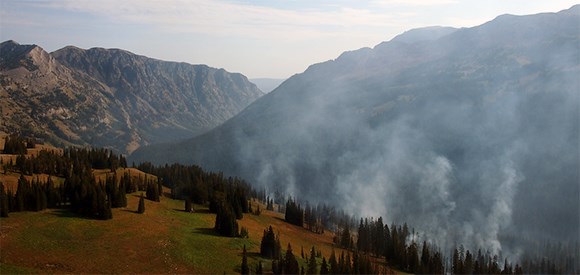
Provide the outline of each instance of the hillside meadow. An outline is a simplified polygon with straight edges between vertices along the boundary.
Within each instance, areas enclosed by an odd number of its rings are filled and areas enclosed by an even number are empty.
[[[187,273],[232,273],[240,271],[242,247],[246,245],[251,270],[255,269],[258,261],[262,261],[265,271],[269,271],[271,267],[270,261],[259,257],[260,241],[264,229],[271,225],[279,234],[284,251],[289,242],[301,265],[306,265],[300,254],[302,246],[306,255],[314,245],[328,259],[332,249],[332,234],[328,232],[322,235],[310,232],[305,229],[285,223],[282,214],[263,210],[260,216],[245,214],[243,219],[238,222],[249,230],[248,239],[220,237],[214,233],[215,214],[210,213],[205,206],[195,205],[195,213],[183,212],[184,202],[165,197],[159,202],[146,201],[146,210],[144,214],[136,213],[140,193],[127,194],[128,208],[113,209],[113,219],[106,221],[89,219],[75,215],[64,209],[49,209],[38,212],[18,212],[10,213],[10,217],[0,219],[0,273]]]

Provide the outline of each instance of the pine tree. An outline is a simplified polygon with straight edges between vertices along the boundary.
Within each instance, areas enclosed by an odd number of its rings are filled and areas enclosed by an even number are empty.
[[[351,248],[351,236],[349,226],[345,226],[344,230],[342,232],[340,240],[340,246],[344,248]]]
[[[141,214],[145,212],[145,205],[143,192],[140,197],[137,213]]]
[[[117,194],[117,198],[115,200],[117,204],[115,205],[118,207],[125,207],[127,206],[126,189],[126,188],[123,182],[120,182],[116,193]],[[114,182],[116,183],[116,177],[113,178]]]
[[[249,268],[247,258],[247,254],[246,247],[244,244],[243,249],[242,260],[241,269],[241,273],[242,275],[246,275],[249,274]]]
[[[233,237],[238,236],[238,224],[236,218],[231,209],[231,208],[226,205],[226,203],[221,203],[216,214],[216,218],[215,229],[220,235],[225,236]]]
[[[468,249],[465,254],[464,269],[465,274],[472,274],[474,270],[473,256]]]
[[[424,241],[423,244],[421,256],[421,266],[420,273],[426,274],[427,273],[431,273],[432,271],[431,272],[429,268],[430,266],[430,260],[431,258],[429,249],[428,245],[426,241]]]
[[[453,253],[452,264],[452,268],[453,274],[461,274],[461,262],[459,252],[457,248],[455,248]]]
[[[334,249],[332,249],[331,255],[329,259],[330,270],[329,270],[331,274],[337,274],[340,272]]]
[[[329,274],[329,271],[327,263],[325,257],[322,257],[322,261],[321,265],[320,272],[321,275],[328,274]]]
[[[310,256],[308,261],[308,265],[307,274],[316,274],[317,268],[317,266],[315,256],[315,249],[313,246],[310,253]]]
[[[352,261],[353,259],[353,264],[352,273],[355,274],[359,274],[361,273],[360,258],[359,251],[354,251]]]
[[[26,206],[26,197],[28,192],[29,186],[28,182],[25,177],[21,174],[19,179],[18,180],[18,185],[17,190],[15,196],[15,200],[16,204],[15,207],[15,211],[24,211]]]
[[[104,212],[103,213],[101,219],[106,220],[112,219],[111,201],[109,199],[105,204]]]
[[[350,274],[352,271],[352,263],[350,253],[346,254],[344,262],[345,273]]]
[[[407,259],[408,271],[412,273],[418,273],[419,271],[419,265],[418,250],[416,242],[412,242],[407,249]]]
[[[147,185],[146,194],[147,199],[152,201],[159,202],[160,200],[159,194],[159,190],[158,185],[154,183],[151,181],[149,181]]]
[[[298,274],[299,270],[299,266],[297,261],[295,257],[292,252],[292,249],[290,243],[288,243],[286,254],[284,258],[284,263],[283,270],[284,274]]]
[[[280,254],[279,251],[276,251],[277,247],[277,244],[276,237],[273,231],[272,226],[269,226],[268,230],[264,230],[264,231],[260,246],[260,254],[264,257],[270,259],[275,259]]]
[[[8,196],[6,192],[5,191],[4,186],[2,182],[0,182],[0,217],[8,217],[9,206],[8,205]]]

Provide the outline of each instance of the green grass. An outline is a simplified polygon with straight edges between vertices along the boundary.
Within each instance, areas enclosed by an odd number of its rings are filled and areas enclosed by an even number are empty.
[[[16,237],[22,246],[29,249],[36,249],[40,247],[44,250],[48,252],[66,249],[67,251],[72,252],[85,248],[84,245],[88,242],[99,239],[102,235],[104,230],[98,221],[77,217],[73,215],[61,217],[61,213],[68,213],[63,210],[53,210],[36,213],[29,213],[25,212],[19,213],[11,213],[10,218],[18,218],[19,215],[24,222]],[[26,218],[31,215],[35,216],[32,220]]]
[[[178,226],[172,227],[170,233],[170,240],[173,247],[171,251],[172,258],[182,262],[193,264],[195,269],[203,273],[230,273],[238,267],[241,263],[241,254],[244,244],[248,250],[258,245],[250,239],[232,238],[223,237],[216,234],[212,227],[215,220],[215,215],[207,212],[207,208],[196,205],[197,212],[192,214],[187,212],[172,210],[182,206],[183,202],[179,201],[169,201],[170,207],[166,214],[173,218]]]
[[[146,200],[146,209],[144,214],[135,214],[138,198],[135,194],[128,194],[128,205],[127,209],[113,209],[113,220],[105,221],[93,220],[76,216],[64,210],[49,210],[38,212],[10,213],[10,217],[0,220],[5,238],[0,238],[2,274],[19,273],[76,273],[80,272],[99,273],[205,273],[218,274],[240,272],[243,245],[247,248],[249,267],[253,272],[260,260],[266,273],[271,270],[271,261],[259,256],[259,247],[263,231],[271,224],[280,235],[283,253],[285,253],[288,242],[292,245],[293,251],[300,265],[306,267],[307,263],[300,256],[301,246],[308,255],[312,246],[323,252],[327,259],[332,248],[331,233],[320,235],[288,224],[280,219],[280,215],[265,211],[261,216],[246,214],[238,223],[248,229],[250,238],[244,239],[218,236],[213,229],[215,217],[205,206],[195,205],[196,213],[182,212],[183,202],[164,198],[159,203]]]

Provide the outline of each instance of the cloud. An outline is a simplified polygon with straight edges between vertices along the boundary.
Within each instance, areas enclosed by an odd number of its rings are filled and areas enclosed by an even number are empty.
[[[246,4],[203,0],[187,1],[179,0],[157,1],[144,1],[130,0],[118,2],[114,0],[92,1],[83,1],[66,0],[62,1],[47,1],[30,3],[32,5],[54,9],[86,13],[111,18],[111,20],[128,22],[140,24],[148,24],[158,29],[169,32],[200,33],[218,36],[247,36],[258,37],[272,36],[276,37],[298,35],[305,38],[323,35],[335,35],[344,31],[354,29],[361,30],[388,27],[394,25],[398,16],[406,17],[408,14],[384,13],[375,12],[369,9],[344,7],[326,10],[293,10]]]

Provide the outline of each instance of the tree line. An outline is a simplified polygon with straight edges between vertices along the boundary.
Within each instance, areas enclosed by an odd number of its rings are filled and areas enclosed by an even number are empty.
[[[341,255],[337,257],[334,250],[328,260],[323,256],[321,252],[312,247],[309,255],[305,255],[301,250],[301,255],[305,260],[307,266],[300,266],[294,253],[290,243],[287,244],[286,252],[282,253],[282,248],[280,242],[279,234],[275,234],[271,225],[264,231],[260,246],[260,255],[265,258],[272,260],[272,272],[275,274],[368,274],[387,273],[388,269],[377,265],[373,263],[370,256],[363,254],[358,251],[348,252],[341,251]],[[262,268],[262,264],[258,263],[256,268],[257,275]]]
[[[377,219],[361,218],[357,230],[353,230],[352,217],[343,214],[339,220],[336,215],[328,215],[324,224],[334,226],[335,235],[333,239],[336,246],[349,250],[353,254],[352,258],[369,257],[382,258],[392,266],[409,273],[430,274],[441,274],[445,273],[458,274],[521,274],[526,273],[561,274],[576,273],[580,251],[578,243],[574,246],[550,245],[550,241],[541,249],[536,248],[531,250],[544,252],[536,256],[524,254],[519,263],[513,263],[504,258],[478,249],[476,254],[459,246],[450,253],[443,252],[436,246],[425,241],[421,243],[406,223],[401,226],[393,223],[390,226],[384,223],[381,216]],[[285,208],[285,222],[303,227],[316,232],[313,228],[320,225],[324,228],[322,221],[323,213],[332,213],[334,210],[306,207],[307,211],[295,200],[291,198],[286,201]],[[265,236],[268,235],[271,243],[273,232],[265,232]],[[314,221],[315,227],[307,225],[307,220]]]
[[[35,156],[19,155],[15,164],[11,163],[4,164],[5,172],[9,170],[21,173],[16,190],[5,190],[4,185],[0,183],[0,212],[3,217],[7,217],[9,212],[28,211],[38,211],[48,208],[66,208],[82,216],[105,220],[113,218],[111,208],[126,207],[127,203],[126,194],[138,191],[147,191],[147,198],[158,202],[160,198],[161,182],[141,179],[133,180],[129,174],[123,174],[119,180],[115,169],[126,166],[126,161],[124,157],[115,155],[112,151],[106,149],[68,148],[61,154],[51,151],[42,150]],[[103,181],[96,179],[93,173],[93,169],[109,169],[114,172]],[[35,174],[47,174],[46,180],[42,180],[37,176],[29,180],[23,175],[33,175]],[[54,176],[65,180],[58,185],[53,181]]]

